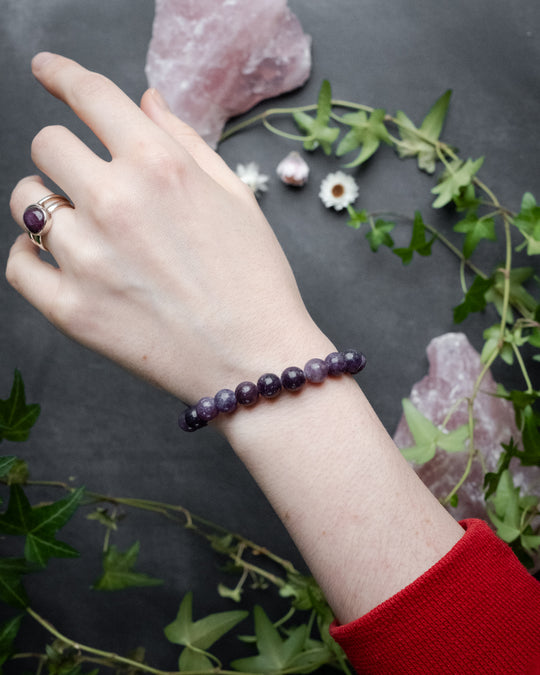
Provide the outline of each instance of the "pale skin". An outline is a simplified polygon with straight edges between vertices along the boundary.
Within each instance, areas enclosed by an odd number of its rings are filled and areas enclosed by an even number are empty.
[[[48,187],[37,175],[22,179],[12,192],[11,211],[20,227],[25,207],[51,192],[53,182],[74,202],[75,209],[62,208],[55,211],[53,226],[43,239],[58,266],[49,265],[25,233],[12,246],[6,270],[7,281],[61,331],[188,403],[269,371],[276,372],[335,350],[333,343],[317,328],[304,306],[292,272],[280,246],[251,192],[199,137],[168,110],[155,89],[144,93],[139,107],[108,80],[61,56],[42,53],[33,58],[32,69],[36,79],[52,94],[67,103],[109,149],[111,161],[102,160],[65,127],[45,127],[32,143],[32,160],[50,181]],[[344,375],[221,418],[218,425],[282,519],[341,623],[355,620],[420,576],[455,545],[464,532],[409,468],[353,378]]]

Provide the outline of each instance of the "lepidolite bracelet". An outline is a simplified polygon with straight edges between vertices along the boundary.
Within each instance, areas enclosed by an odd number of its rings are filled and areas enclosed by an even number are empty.
[[[202,397],[196,405],[188,407],[180,413],[178,422],[181,429],[187,432],[193,432],[205,426],[221,413],[228,414],[236,410],[238,405],[249,406],[255,404],[260,397],[267,399],[275,398],[284,390],[291,392],[297,392],[307,383],[321,384],[328,376],[336,377],[345,374],[355,374],[363,370],[366,364],[366,358],[363,353],[351,349],[341,352],[331,352],[325,359],[313,358],[306,363],[303,369],[295,366],[290,366],[283,371],[280,377],[272,373],[267,373],[261,376],[256,383],[248,381],[241,382],[234,391],[230,389],[222,389],[216,393],[214,397]]]

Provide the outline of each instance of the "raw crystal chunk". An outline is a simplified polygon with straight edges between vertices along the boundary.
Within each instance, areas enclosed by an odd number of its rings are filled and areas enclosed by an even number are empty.
[[[452,407],[456,402],[471,395],[476,380],[483,367],[478,353],[470,344],[466,336],[461,333],[448,333],[432,340],[427,349],[429,368],[428,375],[414,385],[409,397],[413,405],[426,417],[436,424],[441,425]],[[513,407],[510,402],[492,395],[496,390],[496,383],[489,371],[483,381],[474,406],[475,434],[475,444],[484,458],[487,472],[495,470],[502,443],[508,443],[512,436],[517,443],[519,437],[515,424]],[[457,483],[464,472],[468,459],[468,452],[450,453],[438,449],[434,458],[426,464],[414,467],[421,479],[437,497],[445,497]],[[479,459],[474,462],[469,478],[459,492],[459,504],[450,511],[456,518],[475,517],[487,519],[482,490],[484,473]],[[512,461],[511,467],[516,485],[520,485],[523,493],[538,493],[540,474],[538,467],[521,467]],[[401,418],[393,439],[400,448],[411,447],[414,443],[405,418]],[[446,428],[450,431],[468,422],[467,402],[463,401],[457,408]]]
[[[156,0],[156,9],[152,36],[147,54],[146,71],[149,84],[159,89],[173,111],[182,119],[196,129],[211,146],[216,146],[226,120],[249,109],[265,98],[273,97],[301,86],[307,79],[311,70],[310,37],[304,34],[298,19],[287,6],[287,0]]]

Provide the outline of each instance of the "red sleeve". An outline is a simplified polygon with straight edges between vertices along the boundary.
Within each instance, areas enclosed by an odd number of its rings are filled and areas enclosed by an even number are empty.
[[[522,566],[509,547],[497,537],[486,523],[480,520],[470,519],[460,522],[466,532],[449,553],[418,579],[362,617],[346,625],[332,624],[331,635],[343,648],[358,673],[374,675],[418,675],[422,674],[453,675],[457,673],[495,675],[540,675],[540,583]]]

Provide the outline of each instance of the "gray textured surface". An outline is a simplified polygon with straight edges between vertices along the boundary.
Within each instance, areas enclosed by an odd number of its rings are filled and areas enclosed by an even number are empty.
[[[535,0],[510,3],[504,0],[402,0],[291,0],[291,6],[313,38],[313,74],[305,89],[282,98],[285,105],[313,103],[323,77],[331,80],[334,96],[406,113],[418,123],[438,96],[451,87],[454,93],[444,137],[468,157],[486,156],[482,177],[510,208],[517,209],[525,189],[539,196],[538,76],[540,63],[540,8]],[[19,452],[30,461],[35,478],[74,480],[94,490],[177,502],[296,559],[294,548],[255,485],[222,439],[210,430],[186,438],[176,428],[177,402],[61,336],[0,278],[0,397],[6,396],[15,366],[23,372],[29,400],[42,403],[42,416],[29,442],[19,448],[3,446],[2,451]],[[442,248],[407,269],[387,250],[373,255],[362,235],[346,227],[344,216],[326,211],[317,198],[319,180],[341,164],[316,153],[311,160],[312,180],[300,194],[283,188],[273,174],[276,164],[295,144],[272,137],[260,126],[236,136],[222,146],[221,153],[230,164],[255,160],[271,178],[270,191],[260,200],[293,265],[306,302],[318,322],[340,346],[360,346],[370,358],[362,380],[367,394],[391,433],[400,417],[400,400],[426,371],[425,347],[431,338],[453,329],[451,308],[461,299],[457,264]],[[3,268],[15,230],[8,211],[9,193],[18,178],[34,171],[28,153],[32,137],[44,124],[65,123],[96,147],[87,130],[59,103],[45,94],[29,73],[29,58],[40,49],[58,51],[110,76],[137,101],[145,87],[144,66],[153,15],[151,0],[46,0],[1,0],[0,48],[2,88],[0,162],[0,264]],[[124,651],[143,643],[152,662],[172,668],[176,651],[163,640],[162,627],[174,617],[181,595],[193,588],[200,612],[224,606],[215,593],[215,561],[201,542],[147,516],[131,516],[115,542],[122,546],[138,538],[142,541],[141,568],[158,570],[167,582],[163,588],[101,596],[86,590],[98,573],[101,529],[80,519],[83,536],[70,526],[69,541],[84,552],[80,562],[53,562],[47,588],[37,589],[36,608],[69,634],[89,644]],[[445,225],[446,215],[429,213],[431,179],[415,170],[413,162],[401,162],[386,148],[371,163],[355,172],[361,189],[357,207],[410,214],[418,207],[430,222]],[[478,347],[484,322],[473,319],[463,326]],[[395,237],[406,245],[410,233],[406,226]],[[491,250],[489,257],[496,260],[501,251]],[[39,586],[39,576],[29,586]]]

